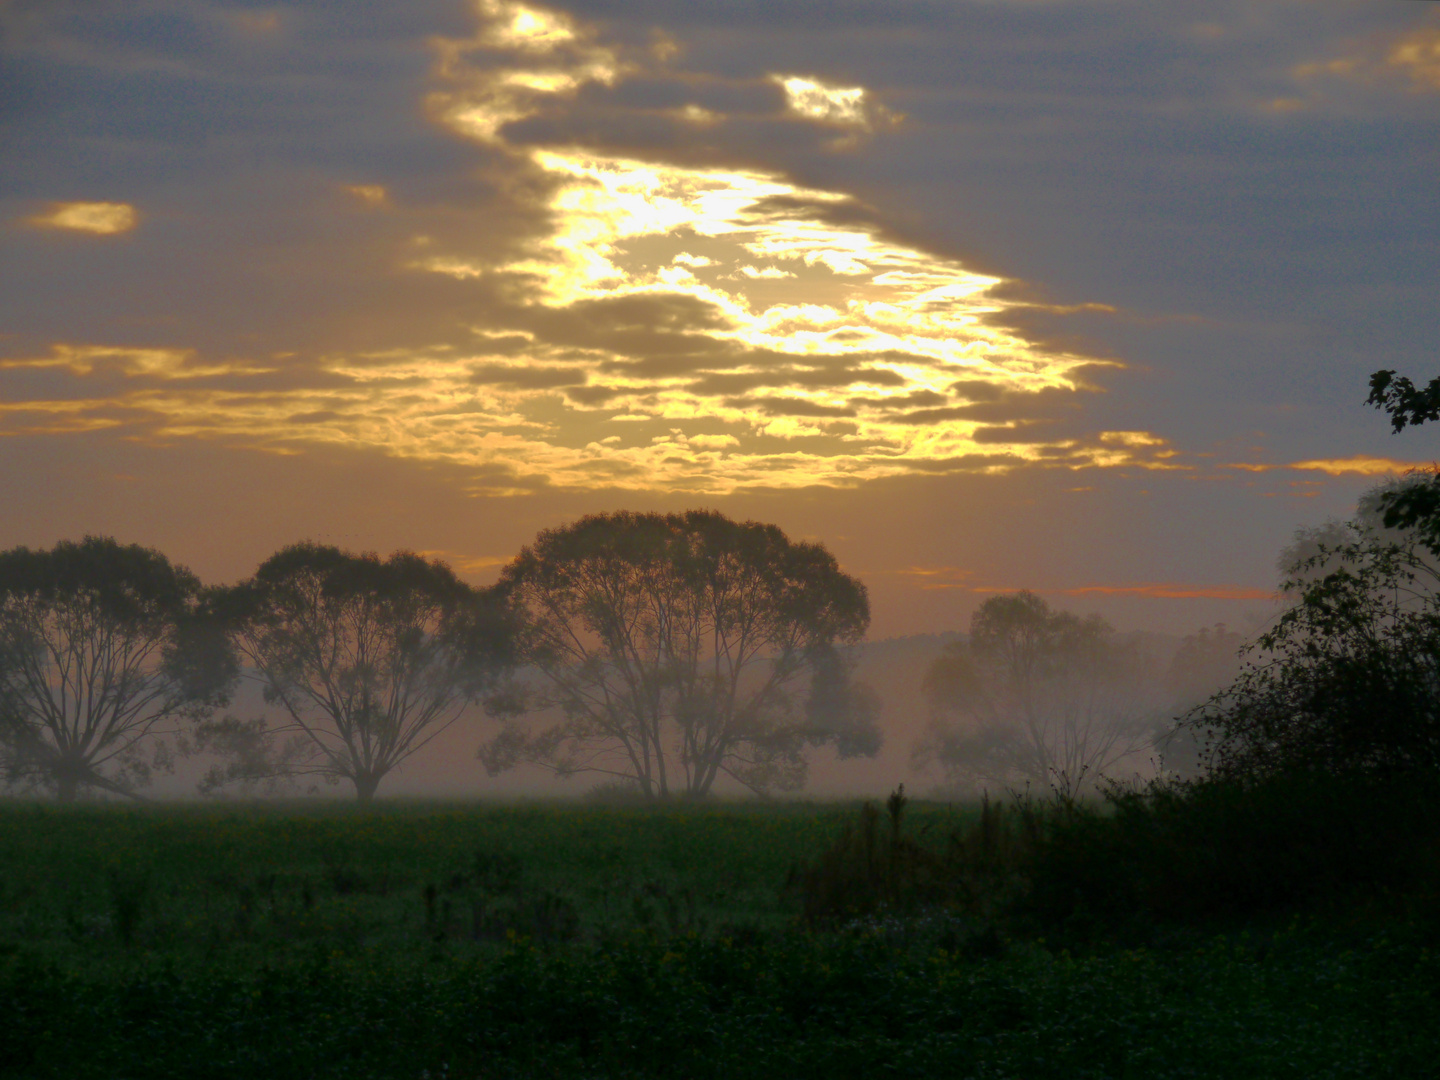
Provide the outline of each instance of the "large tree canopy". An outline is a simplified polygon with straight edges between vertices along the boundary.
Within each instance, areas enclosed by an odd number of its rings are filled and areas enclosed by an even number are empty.
[[[9,780],[38,782],[68,800],[85,788],[128,794],[146,779],[158,753],[164,761],[162,736],[170,722],[197,718],[224,703],[235,678],[235,663],[221,632],[199,614],[200,583],[188,570],[173,565],[158,551],[89,536],[79,543],[62,542],[49,550],[13,549],[0,554],[0,748]]]
[[[500,583],[528,619],[527,659],[533,673],[531,705],[560,711],[564,719],[537,730],[514,724],[481,752],[492,772],[528,760],[565,774],[591,770],[636,785],[648,796],[705,795],[723,774],[756,791],[797,788],[805,780],[805,748],[832,742],[843,756],[875,753],[879,746],[874,695],[851,683],[843,646],[859,642],[870,620],[865,586],[840,570],[833,556],[820,544],[791,542],[775,525],[735,522],[713,511],[663,515],[628,513],[589,516],[567,526],[544,531],[504,571]]]
[[[1381,527],[1373,508],[1414,485],[1433,486],[1435,477],[1429,473],[1374,489],[1360,499],[1360,515],[1346,526],[1328,530],[1324,543],[1293,545],[1303,557],[1282,560],[1289,574],[1281,589],[1294,600],[1268,631],[1246,650],[1247,662],[1233,684],[1190,713],[1185,723],[1208,741],[1212,766],[1218,773],[1249,776],[1298,771],[1431,778],[1440,766],[1440,561],[1431,530]]]
[[[514,641],[512,623],[495,593],[465,585],[445,564],[403,551],[383,561],[374,554],[355,555],[330,546],[302,543],[282,549],[260,566],[252,579],[230,590],[224,601],[236,646],[262,683],[267,701],[280,707],[289,723],[280,730],[291,734],[288,769],[352,782],[361,801],[370,800],[384,776],[458,719],[468,704],[494,684],[507,668]]]
[[[989,598],[973,616],[968,640],[951,646],[931,664],[923,686],[933,710],[927,736],[916,748],[917,764],[936,763],[957,783],[1036,784],[1072,793],[1150,743],[1153,731],[1153,704],[1144,698],[1143,656],[1116,641],[1113,631],[1102,619],[1053,610],[1042,598],[1026,591]]]

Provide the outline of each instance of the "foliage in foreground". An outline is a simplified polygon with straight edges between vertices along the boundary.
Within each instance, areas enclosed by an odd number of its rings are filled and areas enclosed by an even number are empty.
[[[0,1002],[8,1021],[0,1035],[0,1075],[34,1077],[307,1077],[547,1076],[854,1077],[891,1074],[996,1077],[1426,1076],[1440,1047],[1436,955],[1413,940],[1376,935],[1344,948],[1299,927],[1259,938],[1212,938],[1182,950],[1119,950],[1077,958],[1032,944],[980,959],[955,948],[943,931],[891,933],[879,925],[828,936],[779,931],[748,938],[643,936],[608,945],[545,949],[517,941],[489,960],[402,964],[383,957],[310,955],[248,971],[217,971],[183,977],[156,965],[101,980],[63,974],[12,952],[0,965]]]
[[[903,830],[904,790],[889,799],[887,821],[871,806],[815,862],[791,876],[809,924],[830,927],[857,916],[941,909],[965,914],[1004,931],[1080,943],[1162,940],[1177,927],[1232,928],[1293,913],[1428,907],[1440,892],[1440,794],[1423,785],[1386,785],[1373,780],[1340,781],[1317,773],[1242,780],[1219,778],[1185,784],[1111,791],[1103,807],[1071,800],[1015,800],[1011,805],[984,804],[978,817],[923,845]]]
[[[1339,919],[1323,900],[1358,897],[1345,886],[1310,893],[1310,915],[1292,918],[1301,900],[1259,892],[1220,913],[1156,906],[1156,882],[1192,888],[1219,870],[1212,899],[1256,871],[1316,881],[1304,863],[1347,816],[1360,815],[1347,847],[1329,856],[1332,883],[1353,877],[1383,824],[1400,827],[1375,864],[1383,868],[1433,820],[1420,799],[1385,805],[1340,797],[1321,820],[1320,792],[1273,791],[1274,813],[1255,821],[1256,804],[1218,790],[1209,810],[1149,797],[1103,815],[1076,805],[957,809],[893,799],[887,809],[842,807],[720,805],[701,808],[399,806],[361,813],[339,807],[155,809],[0,807],[0,1077],[66,1078],[597,1077],[861,1077],[894,1073],[967,1077],[1157,1077],[1426,1075],[1440,1049],[1440,972],[1424,877],[1369,877],[1359,897],[1380,900]],[[801,922],[796,886],[780,889],[787,866],[814,867],[826,848],[840,869],[862,856],[861,894],[838,892],[834,916]],[[1385,904],[1384,886],[1417,903]],[[1287,841],[1300,853],[1271,867]]]
[[[1317,578],[1299,574],[1286,585],[1299,597],[1251,650],[1251,660],[1235,683],[1193,714],[1186,724],[1204,730],[1212,747],[1212,770],[1236,778],[1308,772],[1432,783],[1440,764],[1440,576],[1435,554],[1422,544],[1362,534],[1359,539],[1320,552],[1298,570],[1320,569]]]

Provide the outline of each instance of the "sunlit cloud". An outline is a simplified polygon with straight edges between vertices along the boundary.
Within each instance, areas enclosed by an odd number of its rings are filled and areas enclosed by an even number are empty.
[[[411,236],[399,273],[444,275],[473,297],[473,334],[469,343],[287,359],[211,360],[177,350],[122,350],[85,342],[59,342],[47,355],[0,360],[0,370],[35,375],[25,389],[36,409],[128,425],[155,436],[224,437],[281,452],[316,446],[380,448],[394,456],[464,465],[507,492],[548,485],[714,493],[757,487],[847,486],[904,474],[997,473],[1019,468],[1182,468],[1176,450],[1154,432],[1086,425],[1084,405],[1106,360],[1033,341],[1014,328],[1019,308],[1000,278],[891,236],[873,212],[843,192],[803,186],[777,171],[612,151],[597,133],[584,143],[513,134],[516,122],[564,115],[588,90],[617,84],[647,62],[611,48],[571,17],[507,0],[482,0],[480,29],[467,40],[437,40],[429,115],[450,131],[482,146],[533,232],[501,249],[471,247],[431,229]],[[867,130],[894,120],[865,89],[786,76],[787,111],[771,121],[794,128],[796,116],[825,126]],[[343,197],[399,213],[383,186],[344,185]]]
[[[772,79],[783,87],[788,109],[793,115],[811,121],[864,131],[899,123],[902,117],[875,101],[864,87],[842,87],[829,84],[812,77],[776,75]]]
[[[446,549],[427,549],[414,552],[424,558],[442,561],[461,574],[483,574],[489,576],[495,571],[513,561],[514,556],[474,555]]]
[[[232,10],[220,13],[220,17],[237,32],[249,36],[261,37],[275,34],[282,26],[279,12],[260,10]]]
[[[1325,80],[1381,85],[1402,82],[1414,93],[1432,93],[1440,91],[1440,16],[1428,11],[1420,24],[1398,34],[1359,43],[1342,55],[1310,61],[1295,66],[1291,72],[1295,79],[1312,90],[1311,98],[1286,97],[1275,99],[1267,104],[1271,111],[1294,111],[1314,104],[1319,85]]]
[[[923,591],[972,590],[970,580],[973,576],[973,571],[955,566],[918,566],[912,565],[898,569],[872,569],[867,571],[865,576],[894,576],[902,578]]]
[[[482,25],[477,41],[497,49],[546,55],[578,40],[573,21],[560,13],[507,0],[479,0],[476,6],[482,17]]]
[[[388,201],[388,191],[383,185],[371,184],[357,184],[355,185],[345,185],[342,190],[361,204],[373,208],[383,207]]]
[[[36,356],[0,357],[0,371],[23,369],[60,369],[79,376],[88,376],[103,372],[117,374],[125,377],[150,376],[166,379],[190,379],[240,371],[267,372],[275,369],[246,362],[232,363],[204,363],[197,359],[194,350],[125,348],[55,344],[47,355]]]
[[[1285,114],[1299,112],[1310,107],[1311,102],[1304,98],[1289,96],[1291,97],[1278,97],[1265,102],[1263,107],[1266,111],[1278,114]]]
[[[43,401],[0,401],[0,437],[22,433],[30,435],[60,435],[75,434],[121,427],[126,421],[125,415],[116,415],[117,411],[113,403],[104,399],[78,399]]]
[[[136,226],[138,218],[135,207],[131,204],[119,202],[59,202],[52,204],[45,210],[26,219],[27,223],[33,226],[105,235],[113,235],[128,232]]]
[[[1393,41],[1386,53],[1384,62],[1387,67],[1409,77],[1413,88],[1419,90],[1440,91],[1440,25],[1432,25],[1419,28]]]
[[[1332,476],[1350,475],[1371,476],[1403,475],[1421,469],[1430,469],[1434,467],[1432,463],[1407,461],[1361,454],[1343,458],[1332,458],[1276,463],[1253,462],[1228,464],[1227,468],[1245,472],[1266,473],[1278,470],[1322,471]]]
[[[587,83],[613,84],[626,69],[615,52],[594,42],[593,33],[578,26],[568,15],[508,0],[480,0],[476,5],[481,24],[476,36],[467,40],[436,38],[437,74],[448,87],[430,94],[427,102],[432,115],[442,122],[485,143],[504,144],[500,133],[506,124],[535,114],[547,99],[572,96]],[[510,54],[511,62],[500,67],[471,64],[474,57],[489,58],[497,54]]]
[[[1434,467],[1429,463],[1413,462],[1363,455],[1357,455],[1346,458],[1308,460],[1290,463],[1284,467],[1288,469],[1321,471],[1331,475],[1357,474],[1367,476],[1402,475],[1418,469],[1424,469]]]
[[[724,117],[720,114],[693,103],[689,103],[676,111],[676,115],[688,124],[701,127],[708,127],[720,122]]]

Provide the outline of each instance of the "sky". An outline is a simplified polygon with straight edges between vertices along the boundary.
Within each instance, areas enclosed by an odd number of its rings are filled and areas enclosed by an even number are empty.
[[[1104,614],[1116,627],[1186,633],[1219,620],[1244,629],[1272,611],[1276,556],[1297,529],[1347,515],[1366,487],[1439,457],[1430,427],[1395,435],[1365,400],[1369,373],[1383,366],[1428,381],[1440,368],[1440,4],[1410,2],[995,0],[904,2],[593,0],[551,7],[501,0],[275,4],[7,0],[0,16],[0,548],[99,534],[156,547],[213,583],[240,580],[278,547],[306,538],[357,550],[418,549],[485,583],[539,531],[592,512],[710,507],[825,543],[871,590],[874,638],[960,629],[988,595],[1030,587],[1058,607]]]

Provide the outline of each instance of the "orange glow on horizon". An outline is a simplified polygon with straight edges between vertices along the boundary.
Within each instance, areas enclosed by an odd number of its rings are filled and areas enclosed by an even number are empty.
[[[1352,474],[1367,476],[1401,475],[1417,470],[1434,468],[1432,463],[1411,462],[1364,455],[1355,455],[1348,458],[1320,459],[1296,462],[1282,467],[1291,469],[1321,471],[1333,476]]]

